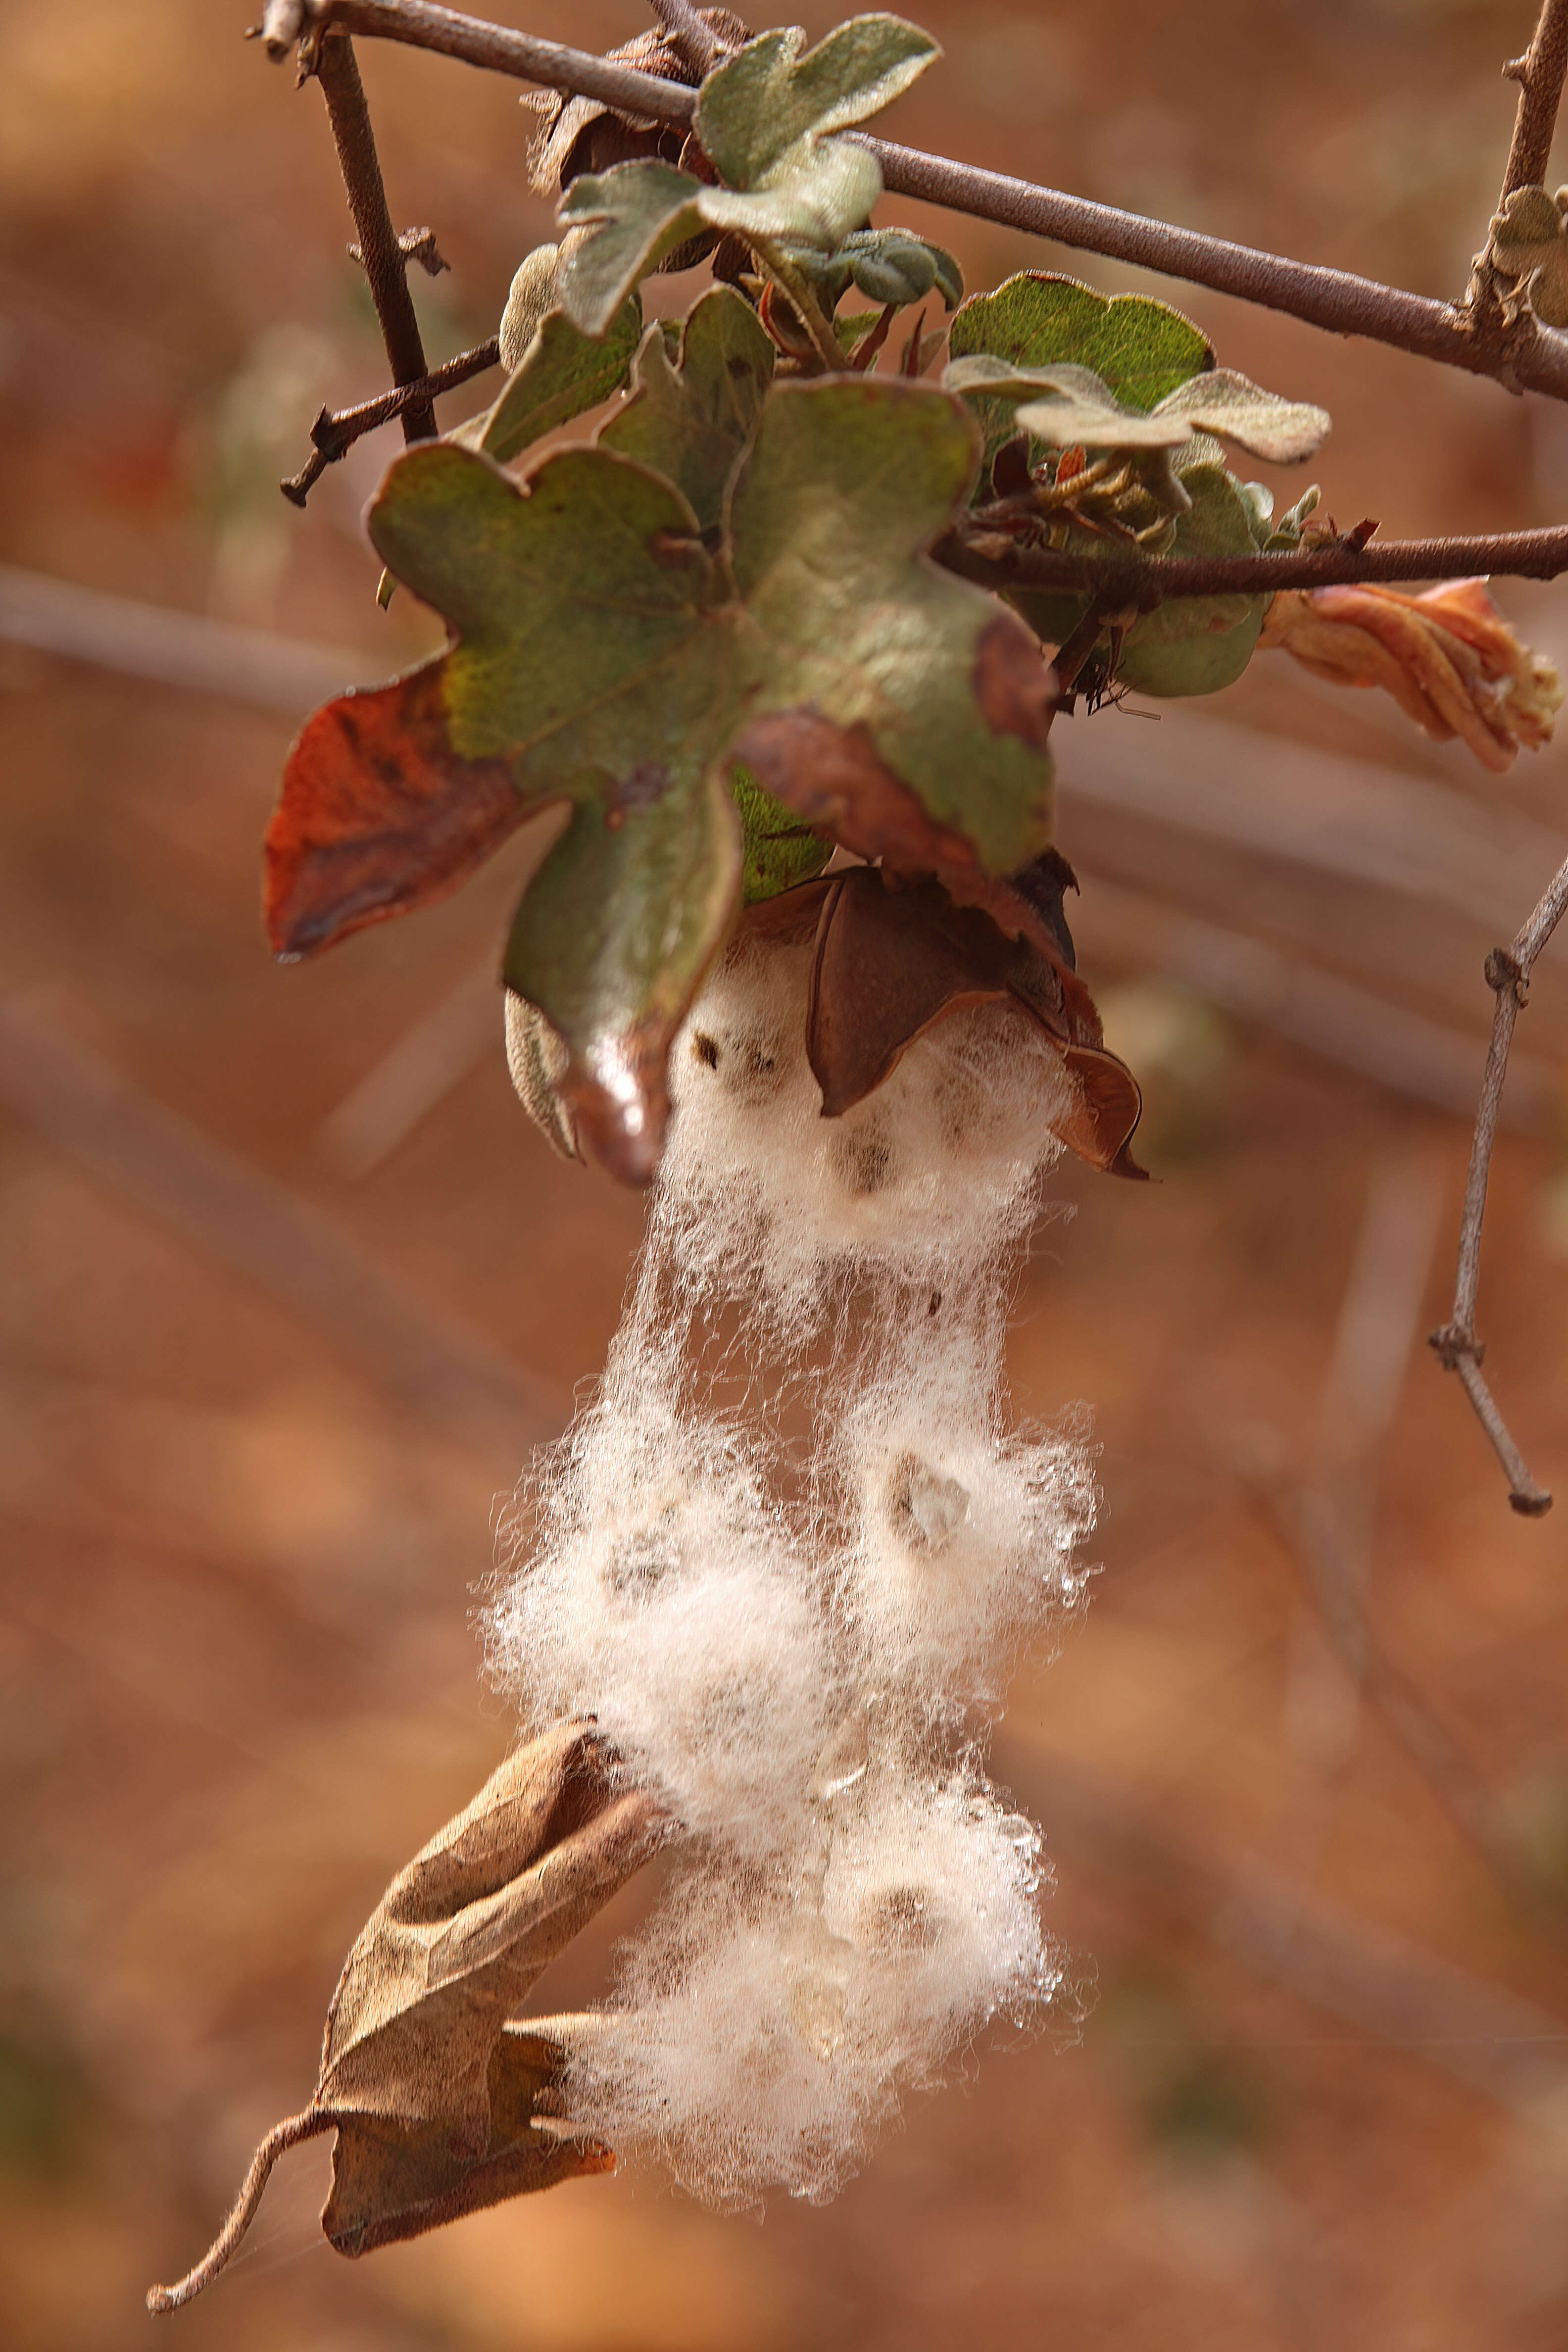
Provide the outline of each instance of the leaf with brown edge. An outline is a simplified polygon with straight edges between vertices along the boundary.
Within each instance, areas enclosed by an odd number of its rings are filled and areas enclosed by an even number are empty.
[[[379,688],[348,691],[312,715],[291,749],[265,846],[264,913],[269,944],[282,956],[307,954],[367,925],[430,903],[458,887],[507,838],[527,813],[504,760],[458,758],[448,738],[444,698],[444,665],[439,659]]]
[[[394,1880],[351,1951],[329,2011],[318,2087],[308,2107],[268,2135],[226,2225],[202,2263],[174,2287],[151,2290],[148,2307],[163,2312],[186,2303],[226,2266],[246,2232],[276,2158],[287,2147],[331,2128],[339,2134],[323,2231],[341,2252],[356,2254],[508,2198],[614,2165],[602,2143],[573,2136],[559,2091],[563,2053],[552,2040],[508,2031],[508,2021],[546,1967],[663,1842],[668,1827],[649,1797],[626,1786],[612,1750],[590,1723],[563,1723],[509,1757],[476,1797]]]
[[[862,853],[901,867],[1012,873],[1049,844],[1051,679],[1037,640],[1005,606],[934,563],[928,551],[963,506],[977,464],[977,433],[959,403],[928,385],[853,377],[773,383],[757,415],[748,394],[744,430],[679,434],[681,486],[603,442],[548,456],[521,485],[479,454],[443,442],[414,447],[392,467],[369,518],[373,541],[391,571],[448,621],[455,641],[440,660],[400,685],[332,706],[300,739],[278,824],[277,938],[305,947],[447,888],[507,826],[504,777],[521,814],[570,800],[573,921],[530,948],[528,925],[548,923],[553,893],[530,889],[508,959],[515,989],[547,1012],[573,1052],[573,1108],[579,1131],[625,1176],[639,1181],[657,1160],[663,1132],[663,1055],[742,895],[740,857],[659,856],[658,887],[628,851],[653,806],[702,814],[698,835],[711,847],[710,806],[739,762],[788,811]],[[519,975],[546,964],[559,1013]],[[710,299],[708,324],[724,328],[728,297]]]
[[[1105,1049],[1093,1002],[1059,944],[1067,936],[1030,898],[1037,879],[1047,900],[1058,874],[1024,877],[1024,888],[992,883],[982,887],[986,904],[961,903],[944,880],[930,877],[902,883],[876,868],[859,867],[830,878],[820,899],[807,1019],[807,1056],[823,1092],[823,1115],[837,1117],[876,1090],[919,1036],[952,1013],[985,1003],[1011,1003],[1030,1016],[1056,1046],[1076,1084],[1073,1110],[1058,1130],[1069,1148],[1098,1169],[1142,1177],[1127,1148],[1142,1108],[1137,1085],[1123,1065]]]

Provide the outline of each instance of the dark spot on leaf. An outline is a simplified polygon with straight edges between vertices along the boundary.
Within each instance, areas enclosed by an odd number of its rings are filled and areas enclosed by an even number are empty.
[[[972,679],[976,703],[993,733],[1014,735],[1038,748],[1044,748],[1054,711],[1054,678],[1033,635],[1010,616],[999,614],[981,635]]]
[[[617,785],[614,796],[614,805],[617,810],[630,813],[647,809],[657,804],[671,788],[673,779],[668,767],[654,760],[638,762]]]

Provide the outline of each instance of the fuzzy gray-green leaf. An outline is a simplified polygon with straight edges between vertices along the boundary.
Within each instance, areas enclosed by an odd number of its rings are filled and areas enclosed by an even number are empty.
[[[651,330],[637,358],[636,387],[629,401],[599,430],[598,444],[642,464],[673,482],[688,500],[702,530],[712,529],[722,520],[725,495],[736,465],[754,433],[774,368],[774,346],[750,305],[732,289],[721,285],[707,291],[686,320],[678,364],[672,365],[662,331]]]

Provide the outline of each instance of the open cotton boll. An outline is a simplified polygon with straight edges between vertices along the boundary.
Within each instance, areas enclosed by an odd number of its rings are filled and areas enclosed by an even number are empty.
[[[820,1095],[803,1050],[811,950],[759,940],[741,947],[707,987],[673,1048],[672,1093],[676,1114],[660,1180],[656,1214],[662,1241],[698,1283],[734,1281],[737,1267],[754,1270],[768,1303],[784,1315],[808,1316],[827,1282],[858,1273],[914,1282],[976,1280],[1032,1211],[1039,1175],[1061,1150],[1051,1129],[1068,1100],[1061,1063],[1023,1013],[989,1005],[945,1021],[912,1045],[886,1082],[866,1101],[833,1121],[822,1118]]]
[[[737,1847],[771,1852],[798,1834],[792,1814],[826,1732],[834,1676],[820,1611],[813,1604],[808,1570],[743,1469],[717,1448],[682,1447],[673,1424],[665,1423],[665,1458],[645,1442],[626,1444],[601,1413],[593,1419],[578,1465],[587,1507],[558,1514],[552,1543],[515,1579],[492,1621],[492,1642],[532,1724],[590,1713],[615,1744],[639,1784],[657,1790],[678,1822],[695,1833],[725,1834]]]
[[[859,1530],[844,1575],[846,1605],[861,1645],[866,1673],[907,1693],[907,1704],[950,1714],[996,1698],[1016,1647],[1052,1612],[1075,1606],[1082,1588],[1069,1563],[1094,1522],[1094,1490],[1080,1445],[1058,1437],[1000,1439],[988,1431],[944,1425],[923,1413],[903,1412],[868,1431],[865,1415],[848,1440],[859,1482]]]
[[[492,1662],[531,1722],[593,1715],[638,1783],[658,1790],[685,1836],[663,1897],[623,1958],[613,2003],[570,2040],[567,2112],[617,2149],[659,2158],[690,2190],[721,2205],[752,2205],[777,2187],[813,2200],[830,2195],[889,2116],[998,2013],[1022,2018],[1053,1998],[1058,1980],[1038,1919],[1039,1839],[991,1790],[965,1738],[974,1709],[996,1702],[1011,1654],[1081,1589],[1071,1555],[1093,1522],[1094,1487],[1081,1438],[1009,1428],[1003,1363],[1006,1310],[1068,1098],[1059,1064],[1026,1017],[992,1005],[954,1013],[918,1041],[867,1103],[827,1121],[804,1051],[809,951],[752,939],[712,974],[675,1047],[672,1131],[651,1202],[647,1241],[599,1394],[522,1494],[511,1577],[491,1615]]]
[[[659,2158],[691,2191],[721,2205],[754,2205],[772,2188],[816,2201],[831,2195],[906,2093],[928,2086],[952,2049],[967,2042],[999,2011],[1024,2015],[1054,1990],[1058,1978],[1043,1947],[1037,1907],[1039,1840],[1029,1824],[1005,1811],[977,1776],[963,1772],[935,1787],[884,1785],[829,1828],[817,1817],[822,1868],[784,1893],[710,1857],[676,1881],[658,1918],[628,1958],[611,2032],[594,2037],[573,2059],[567,2099],[573,2116],[621,2148]]]

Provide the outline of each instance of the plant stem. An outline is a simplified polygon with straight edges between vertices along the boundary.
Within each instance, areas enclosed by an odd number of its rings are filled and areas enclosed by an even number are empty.
[[[873,138],[862,137],[881,165],[887,189],[1173,277],[1299,318],[1331,332],[1363,336],[1504,383],[1568,399],[1568,338],[1530,321],[1502,346],[1480,334],[1466,308],[1414,294],[1342,270],[1306,264]],[[489,70],[596,98],[613,109],[689,129],[697,105],[693,89],[421,0],[307,0],[308,21],[430,49]]]
[[[934,551],[946,567],[984,586],[1102,592],[1113,601],[1135,604],[1155,598],[1236,593],[1265,593],[1342,584],[1429,581],[1494,574],[1548,581],[1568,572],[1568,526],[1547,530],[1357,545],[1352,540],[1248,556],[1198,558],[1111,553],[1100,556],[1001,545],[995,532],[949,532]]]
[[[407,256],[392,223],[364,94],[351,39],[335,31],[320,43],[313,67],[326,102],[345,188],[359,236],[360,256],[368,278],[395,386],[407,389],[425,378],[428,372],[420,331],[406,281]],[[437,430],[434,405],[428,398],[411,402],[403,411],[404,436],[409,443],[435,436]]]
[[[819,362],[827,373],[845,373],[852,364],[823,313],[808,283],[773,242],[750,238],[753,252],[779,286],[798,316]]]

